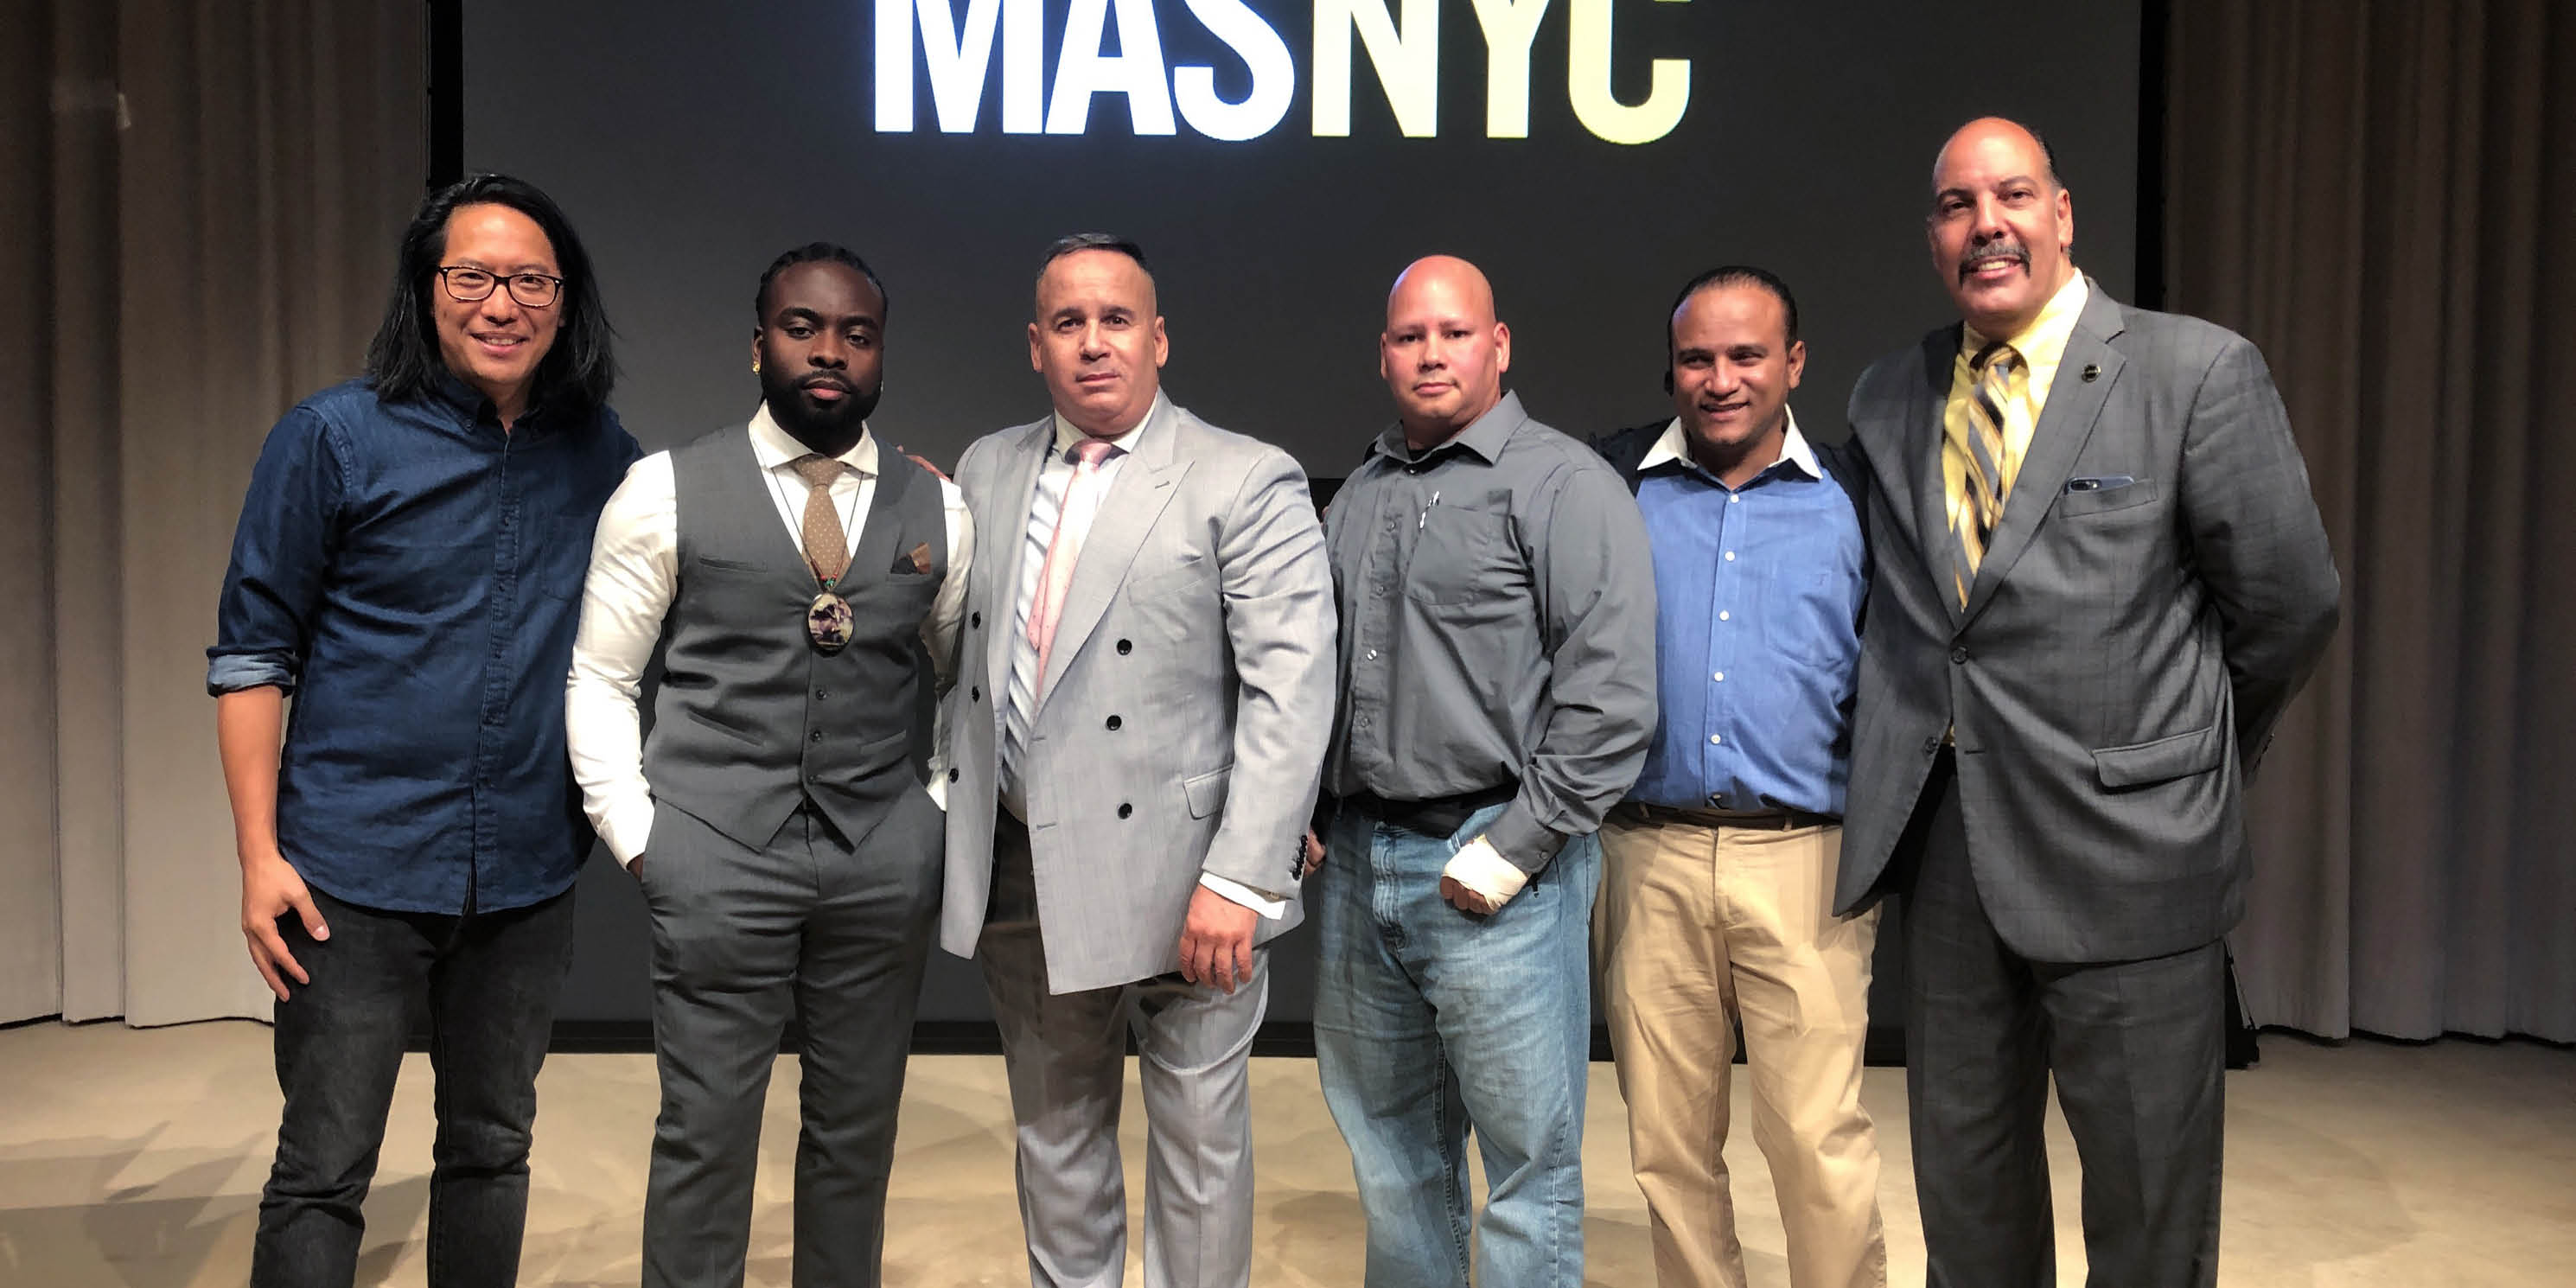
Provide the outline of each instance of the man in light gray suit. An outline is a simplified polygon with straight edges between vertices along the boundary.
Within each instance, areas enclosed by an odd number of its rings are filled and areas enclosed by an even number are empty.
[[[981,959],[1002,1039],[1017,1128],[1017,1176],[1034,1286],[1088,1288],[1121,1283],[1126,1252],[1123,1175],[1116,1138],[1127,1030],[1136,1033],[1149,1128],[1144,1265],[1146,1284],[1220,1288],[1249,1282],[1253,1181],[1246,1056],[1267,1004],[1266,942],[1298,922],[1302,839],[1332,718],[1334,618],[1319,526],[1300,467],[1278,448],[1207,425],[1159,393],[1167,337],[1141,251],[1130,241],[1084,233],[1052,246],[1038,280],[1029,351],[1053,398],[1052,416],[979,439],[961,458],[956,477],[985,537],[972,580],[950,715],[953,742],[943,947]]]
[[[2042,142],[2019,124],[1987,118],[1958,130],[1937,161],[1929,233],[1934,262],[1963,319],[1874,364],[1855,387],[1849,417],[1876,479],[1867,519],[1877,557],[1864,634],[1836,911],[1847,913],[1895,892],[1905,913],[1909,1112],[1931,1285],[2008,1288],[2054,1283],[2053,1225],[2041,1122],[2052,1076],[2083,1165],[2083,1222],[2092,1285],[2205,1285],[2215,1282],[2222,1127],[2223,934],[2240,918],[2247,856],[2240,801],[2245,777],[2337,622],[2339,582],[2282,404],[2255,347],[2219,326],[2117,304],[2072,266],[2073,205]]]

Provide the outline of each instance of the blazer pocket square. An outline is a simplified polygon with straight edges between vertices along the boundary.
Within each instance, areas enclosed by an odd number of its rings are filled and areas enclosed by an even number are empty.
[[[905,555],[899,557],[889,571],[894,574],[927,574],[931,572],[931,548],[926,542],[917,545]]]
[[[2071,478],[2053,507],[2056,514],[2069,518],[2107,514],[2149,505],[2159,498],[2159,489],[2155,479],[2124,476],[2108,476],[2096,478]]]

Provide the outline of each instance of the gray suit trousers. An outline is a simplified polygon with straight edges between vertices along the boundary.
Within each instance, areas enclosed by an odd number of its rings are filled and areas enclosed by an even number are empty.
[[[1931,1288],[2037,1288],[2055,1283],[2054,1226],[2042,1121],[2052,1076],[2082,1167],[2082,1219],[2092,1288],[2204,1288],[2215,1283],[2223,1132],[2224,956],[2219,942],[2160,957],[2112,963],[2049,963],[2023,958],[2006,946],[1989,917],[1972,869],[1955,774],[1944,751],[1899,851],[1921,856],[1903,897],[1910,1127]]]
[[[870,1286],[880,1283],[884,1208],[909,1039],[941,896],[942,818],[925,792],[903,792],[856,847],[809,804],[799,808],[763,848],[747,849],[675,807],[656,811],[641,877],[652,918],[653,1017],[662,1099],[651,1155],[645,1212],[642,1283],[648,1288],[726,1288],[744,1281],[762,1109],[782,1034],[791,1014],[801,1023],[800,1133],[795,1172],[793,1282],[803,1288]]]
[[[1126,1241],[1124,1173],[1118,1143],[1127,1032],[1136,1036],[1148,1130],[1144,1216],[1144,1282],[1148,1288],[1244,1288],[1250,1278],[1254,1183],[1247,1058],[1267,1006],[1267,949],[1255,949],[1252,978],[1231,994],[1166,975],[1108,988],[1050,995],[1027,832],[1005,813],[996,827],[992,897],[978,951],[1001,1035],[1016,1125],[1017,1178],[1033,1288],[1114,1288],[1123,1281]]]

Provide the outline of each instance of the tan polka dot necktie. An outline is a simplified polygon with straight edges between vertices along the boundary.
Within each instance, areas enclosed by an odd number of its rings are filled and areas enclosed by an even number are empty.
[[[802,518],[801,536],[806,562],[826,588],[832,587],[847,570],[850,558],[846,533],[839,512],[831,497],[831,488],[845,468],[841,461],[810,453],[791,462],[797,474],[810,486]]]

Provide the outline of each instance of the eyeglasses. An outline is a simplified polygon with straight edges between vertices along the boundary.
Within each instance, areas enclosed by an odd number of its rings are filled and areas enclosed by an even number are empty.
[[[527,308],[545,308],[558,301],[565,278],[532,272],[502,275],[471,266],[441,266],[436,270],[446,294],[460,302],[479,302],[490,297],[496,286],[505,285],[512,300]]]

